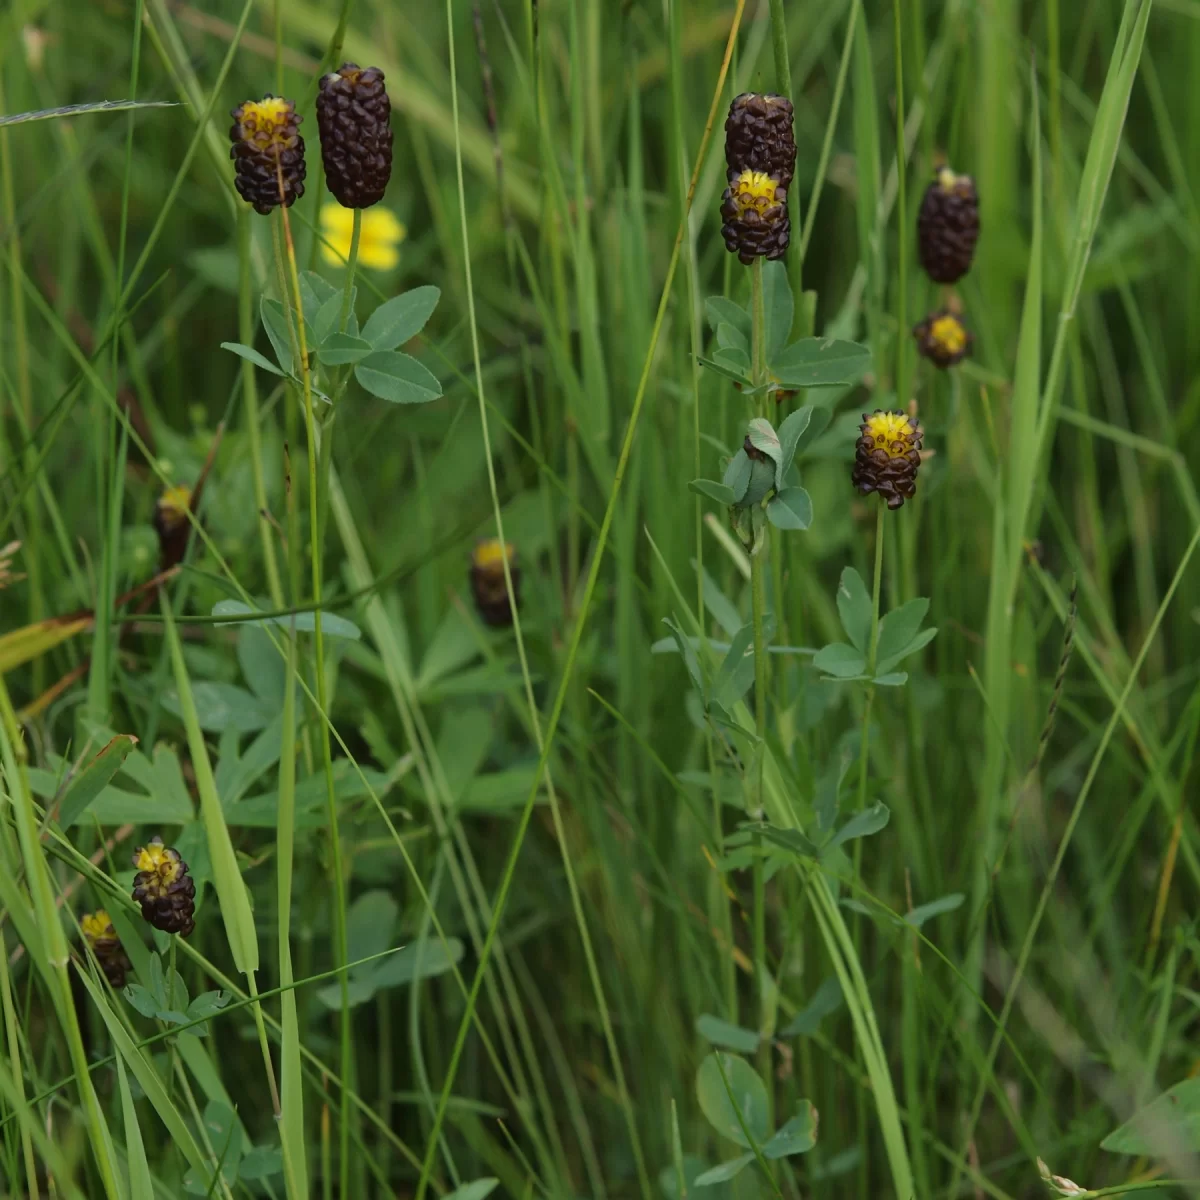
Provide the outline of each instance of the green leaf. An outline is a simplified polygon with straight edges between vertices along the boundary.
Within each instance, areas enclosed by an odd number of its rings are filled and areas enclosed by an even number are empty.
[[[746,335],[738,328],[731,324],[723,322],[717,326],[716,334],[718,346],[722,349],[736,349],[748,354],[749,347]]]
[[[814,337],[802,339],[788,346],[769,362],[771,372],[778,378],[780,385],[786,388],[808,388],[841,386],[856,383],[869,368],[872,352],[866,347],[850,341]]]
[[[374,969],[373,978],[377,987],[384,988],[399,986],[447,973],[461,961],[464,951],[463,943],[457,938],[447,938],[448,951],[439,941],[427,941],[424,945],[414,944],[406,947],[380,962]]]
[[[876,675],[873,680],[875,684],[880,686],[897,687],[902,686],[907,682],[908,676],[906,672],[888,672],[888,673]]]
[[[260,1180],[283,1173],[283,1161],[282,1152],[279,1147],[254,1147],[249,1150],[242,1159],[239,1168],[238,1175],[241,1180]]]
[[[315,340],[320,346],[339,328],[343,298],[341,291],[336,291],[326,298],[312,319],[312,326]],[[349,311],[352,316],[354,312],[357,293],[357,288],[352,289]],[[347,332],[352,332],[348,327]]]
[[[1114,1153],[1159,1158],[1165,1155],[1197,1150],[1200,1145],[1200,1077],[1180,1081],[1134,1114],[1132,1118],[1108,1135],[1100,1144],[1102,1149]]]
[[[187,1016],[189,1020],[196,1020],[213,1016],[228,1004],[231,998],[231,994],[221,990],[200,993],[187,1007]]]
[[[291,336],[288,318],[282,305],[277,301],[264,296],[260,303],[260,314],[262,322],[275,353],[277,361],[286,374],[295,374],[296,370],[291,348]]]
[[[866,668],[865,656],[853,647],[844,643],[834,643],[824,647],[818,651],[813,660],[814,666],[829,675],[839,678],[851,678],[861,675]]]
[[[740,447],[728,464],[723,477],[722,484],[730,489],[734,496],[734,503],[740,501],[747,493],[753,473],[753,465],[749,457]]]
[[[885,615],[880,622],[878,638],[877,661],[883,662],[902,652],[915,637],[928,611],[929,599],[917,597]]]
[[[724,506],[731,506],[737,498],[732,488],[722,483],[706,479],[698,479],[689,482],[689,488],[692,492],[709,498]]]
[[[391,947],[400,907],[390,893],[382,889],[372,889],[359,896],[350,907],[346,919],[346,947],[347,961],[353,962],[384,953]]]
[[[725,708],[729,708],[744,695],[751,681],[754,663],[753,652],[754,627],[751,623],[742,627],[732,639],[728,650],[719,667],[712,686],[712,698]],[[744,670],[748,663],[751,674],[743,688],[736,685],[739,675],[745,678]]]
[[[160,1006],[148,989],[139,984],[131,983],[124,988],[122,994],[128,1003],[143,1016],[150,1018],[154,1018],[159,1010]]]
[[[728,323],[740,331],[747,340],[750,338],[752,322],[750,312],[723,296],[714,296],[707,298],[705,305],[708,322],[714,330],[722,323]]]
[[[713,1127],[719,1134],[744,1147],[752,1145],[743,1129],[743,1125],[755,1144],[763,1144],[769,1135],[767,1091],[762,1080],[746,1060],[736,1055],[719,1052],[708,1055],[701,1064],[697,1076],[697,1097],[702,1111]]]
[[[769,363],[783,350],[792,327],[794,312],[793,294],[787,277],[787,272],[782,260],[763,263],[764,312],[766,327],[766,358]]]
[[[317,312],[325,303],[334,298],[341,299],[341,291],[317,272],[309,270],[299,272],[299,283],[303,309],[306,319],[311,325]]]
[[[792,463],[799,440],[809,425],[814,411],[811,406],[803,406],[789,414],[781,424],[778,430],[778,437],[780,445],[780,456],[777,462],[778,466],[776,480],[776,487],[783,489],[783,477]]]
[[[285,377],[285,372],[259,352],[248,346],[233,342],[221,342],[221,347],[249,361],[260,368],[280,377]]]
[[[345,333],[333,332],[323,341],[316,354],[320,364],[329,366],[356,363],[372,352],[371,344],[364,339]]]
[[[751,383],[750,378],[751,365],[749,353],[736,347],[728,347],[715,350],[713,357],[715,362],[726,367],[730,370],[738,372],[745,381],[748,387]]]
[[[300,633],[315,633],[315,614],[309,611],[292,614],[271,616],[244,622],[229,621],[230,624],[241,623],[253,626],[264,626],[272,624],[289,631],[293,629]],[[322,611],[322,631],[325,636],[359,640],[362,631],[352,622],[335,614]],[[210,614],[214,616],[240,617],[252,615],[256,610],[237,600],[221,600],[214,604]]]
[[[729,366],[715,360],[697,356],[697,362],[702,366],[726,378],[742,384],[750,384],[747,374],[748,368],[748,361],[745,369]]]
[[[380,305],[367,320],[361,334],[375,350],[390,351],[412,339],[424,328],[440,299],[440,289],[427,285],[408,291]]]
[[[125,1133],[130,1189],[130,1200],[154,1200],[154,1187],[131,1089],[129,1085],[123,1060],[118,1054],[116,1060],[119,1088],[122,1104],[122,1116]]]
[[[758,1032],[741,1028],[710,1014],[702,1014],[696,1021],[696,1029],[699,1034],[714,1045],[746,1053],[753,1053],[759,1045],[760,1037]]]
[[[762,839],[801,857],[814,858],[820,857],[818,847],[808,837],[798,830],[792,829],[782,829],[763,822],[744,822],[739,825],[740,829],[759,835]]]
[[[917,652],[930,642],[936,635],[938,631],[936,627],[931,627],[922,631],[897,654],[887,659],[880,657],[876,670],[882,674],[890,671],[897,663]]]
[[[877,833],[887,825],[890,818],[890,811],[881,801],[857,813],[846,822],[822,848],[823,855],[845,842]]]
[[[963,893],[952,893],[933,901],[918,906],[904,915],[904,921],[915,928],[919,928],[928,920],[938,915],[956,910],[961,906],[965,898]]]
[[[763,1156],[770,1160],[805,1153],[813,1148],[816,1143],[818,1118],[816,1109],[809,1100],[800,1100],[801,1111],[785,1123],[762,1148]]]
[[[205,1109],[203,1121],[209,1142],[220,1164],[220,1176],[229,1188],[236,1184],[243,1148],[241,1126],[233,1112],[224,1104],[216,1100],[210,1100]],[[219,1190],[213,1187],[215,1180],[212,1168],[194,1169],[185,1174],[183,1184],[185,1191],[195,1195],[207,1196]]]
[[[693,1187],[701,1188],[730,1180],[736,1176],[756,1158],[753,1152],[748,1152],[742,1155],[703,1172],[694,1179]]]
[[[242,732],[251,732],[267,727],[274,714],[266,708],[260,698],[246,690],[231,684],[215,682],[199,682],[192,685],[191,692],[200,728],[208,732],[221,732],[229,727]],[[160,694],[160,702],[167,711],[178,717],[183,716],[183,708],[177,690],[168,688]]]
[[[664,617],[663,622],[668,628],[679,650],[696,692],[703,700],[706,695],[698,657],[695,648],[691,642],[674,621]]]
[[[781,1031],[780,1036],[785,1037],[808,1035],[815,1033],[821,1021],[839,1008],[843,1000],[842,988],[838,980],[834,975],[823,981],[817,989],[806,1007],[796,1014],[786,1027]]]
[[[355,377],[363,388],[375,396],[393,403],[406,404],[425,404],[442,396],[441,384],[429,370],[409,355],[393,351],[376,351],[355,366]]]
[[[756,417],[749,421],[747,429],[747,436],[752,446],[765,454],[778,464],[781,458],[781,448],[779,436],[769,421],[764,418]]]
[[[116,774],[137,743],[137,739],[130,735],[117,735],[85,766],[72,779],[57,809],[57,820],[64,829],[75,823],[89,807]]]
[[[498,1186],[499,1182],[496,1178],[488,1177],[465,1184],[444,1196],[442,1200],[483,1200]]]
[[[782,530],[804,531],[810,527],[813,515],[811,498],[805,488],[794,486],[783,489],[769,502],[767,508],[767,515],[773,525]]]

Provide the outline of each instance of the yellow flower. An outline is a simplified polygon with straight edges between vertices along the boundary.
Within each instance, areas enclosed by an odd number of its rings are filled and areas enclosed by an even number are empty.
[[[406,228],[390,210],[376,206],[362,211],[358,262],[361,266],[381,270],[392,270],[399,262],[399,245],[406,236]],[[352,234],[354,212],[333,201],[323,205],[321,212],[322,258],[331,265],[338,266],[345,264],[349,256]]]
[[[742,171],[730,185],[733,201],[742,217],[751,209],[764,216],[779,200],[780,183],[776,178],[764,172],[747,169]]]

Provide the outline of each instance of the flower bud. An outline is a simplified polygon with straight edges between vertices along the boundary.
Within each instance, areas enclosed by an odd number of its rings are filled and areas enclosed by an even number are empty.
[[[390,178],[392,163],[392,132],[390,126],[390,101],[385,88],[383,71],[373,67],[363,69],[352,63],[345,63],[338,71],[324,76],[320,82],[316,105],[322,155],[327,185],[340,204],[347,208],[367,208],[383,198]]]
[[[232,110],[234,124],[230,131],[231,155],[235,163],[235,185],[240,195],[261,214],[267,214],[281,203],[286,207],[303,195],[306,171],[304,142],[297,129],[301,121],[292,101],[268,94],[260,101],[248,101]]]
[[[176,849],[164,846],[161,837],[155,836],[147,846],[138,849],[132,859],[138,870],[134,880],[133,898],[141,906],[143,918],[158,930],[186,937],[194,930],[195,883],[188,873],[188,867]]]

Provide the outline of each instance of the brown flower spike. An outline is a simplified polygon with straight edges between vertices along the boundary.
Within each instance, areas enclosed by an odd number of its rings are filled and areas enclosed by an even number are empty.
[[[869,415],[864,413],[860,437],[856,444],[856,455],[852,473],[852,484],[865,496],[877,491],[891,509],[898,508],[915,494],[923,435],[917,420],[900,411],[877,410]]]
[[[516,552],[512,545],[494,538],[479,541],[472,555],[470,574],[470,585],[480,617],[488,626],[505,627],[513,623],[513,615],[505,585],[504,560],[508,561],[514,597],[519,602],[520,571],[516,561]]]
[[[728,250],[748,266],[757,256],[773,260],[783,258],[790,243],[790,218],[787,205],[787,191],[794,174],[796,151],[793,129],[793,105],[784,96],[744,93],[733,100],[726,122],[727,187],[721,199],[722,233]]]
[[[186,937],[194,931],[195,883],[188,873],[188,867],[176,849],[164,846],[161,837],[155,836],[146,847],[139,848],[133,857],[133,863],[138,869],[132,894],[134,900],[140,904],[144,920],[161,931]]]
[[[973,344],[973,336],[956,313],[947,309],[943,309],[926,317],[914,327],[913,333],[920,354],[942,369],[946,369],[957,364],[967,357]]]
[[[918,251],[921,265],[932,280],[942,284],[953,284],[969,271],[980,232],[979,201],[975,185],[970,176],[956,174],[948,167],[941,167],[926,191],[918,214]]]
[[[165,489],[156,503],[153,524],[159,538],[160,552],[160,570],[164,571],[182,562],[187,546],[190,529],[188,514],[192,506],[193,495],[188,485],[174,485]]]
[[[108,913],[102,908],[93,913],[84,915],[80,922],[81,930],[88,945],[112,987],[117,990],[125,986],[127,972],[133,967],[125,952]]]
[[[390,126],[390,104],[382,71],[375,67],[363,68],[349,62],[321,79],[316,104],[322,156],[328,187],[340,204],[347,208],[366,208],[380,201],[384,195],[391,175],[393,135]]]
[[[297,131],[302,118],[297,115],[293,101],[267,94],[261,101],[248,101],[232,110],[233,124],[230,131],[231,155],[235,163],[235,185],[240,195],[260,213],[265,215],[282,202],[286,208],[303,195],[306,172],[304,140]]]

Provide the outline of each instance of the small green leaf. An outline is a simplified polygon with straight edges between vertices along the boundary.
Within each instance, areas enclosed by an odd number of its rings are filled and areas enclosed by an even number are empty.
[[[315,315],[322,305],[334,297],[341,298],[341,291],[315,271],[305,270],[299,273],[299,283],[303,308],[306,319],[311,325]]]
[[[952,893],[933,901],[918,906],[904,915],[904,921],[916,928],[920,927],[928,920],[936,916],[956,910],[963,904],[965,897],[963,893]]]
[[[689,488],[692,492],[709,498],[724,506],[731,506],[737,498],[732,488],[722,483],[706,479],[698,479],[689,482]]]
[[[852,646],[842,643],[834,643],[824,647],[818,651],[813,660],[814,666],[829,675],[839,678],[852,678],[862,674],[866,666],[865,656]]]
[[[442,1200],[483,1200],[498,1186],[499,1182],[497,1178],[487,1177],[465,1184],[444,1196]]]
[[[895,687],[903,686],[907,682],[908,676],[906,672],[889,672],[884,674],[876,675],[873,681],[876,685],[882,686]]]
[[[364,389],[381,399],[400,404],[425,404],[442,396],[441,384],[433,374],[414,358],[406,354],[393,351],[376,351],[355,366],[355,377]]]
[[[770,361],[770,369],[784,388],[811,388],[841,386],[856,383],[869,368],[872,352],[866,347],[853,342],[814,337],[802,339],[788,346]]]
[[[317,358],[324,366],[343,365],[358,362],[372,352],[372,346],[363,338],[354,337],[347,333],[333,332],[323,341],[317,352]]]
[[[275,353],[277,361],[285,373],[294,374],[296,370],[291,348],[291,336],[288,318],[282,305],[277,301],[264,296],[260,303],[260,314],[262,322]]]
[[[310,611],[286,615],[278,615],[243,622],[231,620],[229,624],[245,624],[264,627],[269,623],[290,631],[293,627],[299,633],[315,633],[315,614]],[[323,636],[336,637],[357,640],[361,638],[361,631],[353,622],[329,612],[322,612],[321,619]],[[211,615],[235,618],[252,614],[256,611],[240,601],[230,600],[220,600],[213,605]]]
[[[880,831],[887,825],[890,818],[890,811],[882,802],[878,802],[857,813],[846,822],[822,848],[822,855],[850,840],[872,835]]]
[[[937,635],[937,627],[930,627],[920,632],[896,654],[886,659],[880,656],[876,669],[881,673],[889,672],[899,662],[924,648]]]
[[[793,854],[808,858],[819,858],[819,849],[804,833],[794,829],[782,829],[763,822],[744,822],[739,825],[740,829],[756,834],[763,840],[786,850]]]
[[[800,1100],[801,1111],[785,1123],[762,1148],[763,1157],[772,1160],[808,1152],[816,1144],[818,1116],[815,1108],[809,1100]]]
[[[716,334],[718,346],[722,349],[736,349],[748,354],[749,347],[746,335],[733,324],[722,322],[717,327]]]
[[[361,334],[375,350],[390,351],[412,339],[424,328],[440,299],[440,289],[427,285],[408,291],[380,305],[367,320]]]
[[[696,1020],[696,1029],[699,1034],[714,1045],[746,1053],[753,1053],[758,1047],[760,1040],[759,1034],[755,1031],[743,1029],[739,1027],[710,1014],[703,1014]]]
[[[1119,1154],[1156,1157],[1186,1149],[1193,1150],[1200,1145],[1200,1077],[1182,1080],[1138,1111],[1131,1119],[1107,1136],[1100,1144],[1102,1149]]]
[[[76,774],[69,784],[57,808],[57,820],[63,828],[71,827],[88,808],[117,773],[137,743],[137,739],[130,735],[118,735],[110,740],[108,744]]]
[[[715,351],[713,357],[716,362],[726,367],[730,370],[739,372],[749,385],[751,368],[750,355],[745,351],[737,347],[719,348]]]
[[[753,1152],[748,1152],[742,1155],[703,1172],[694,1179],[692,1187],[701,1188],[727,1181],[735,1177],[756,1158]]]
[[[763,1081],[747,1061],[736,1055],[718,1052],[707,1055],[700,1067],[697,1076],[697,1097],[703,1113],[718,1133],[744,1147],[752,1145],[746,1133],[756,1144],[763,1144],[769,1135],[767,1093]]]
[[[781,490],[783,486],[783,477],[792,463],[799,440],[809,425],[814,411],[811,406],[803,406],[789,414],[779,426],[778,435],[781,451],[778,461],[777,485]]]
[[[745,385],[750,382],[746,373],[748,369],[748,359],[746,371],[725,364],[712,359],[708,359],[697,355],[697,362],[702,366],[726,378]]]
[[[274,715],[263,703],[259,697],[244,689],[231,684],[216,682],[198,682],[192,685],[191,691],[200,728],[208,732],[221,732],[230,727],[242,732],[250,732],[266,728]],[[183,709],[177,689],[169,688],[160,693],[160,702],[167,711],[178,717],[183,716]]]
[[[187,1015],[189,1020],[196,1020],[213,1016],[227,1005],[231,998],[230,994],[222,990],[203,992],[193,1000],[187,1008]]]
[[[929,599],[917,597],[885,615],[880,622],[878,638],[877,661],[885,661],[904,650],[917,634],[929,608]]]
[[[705,303],[707,320],[714,330],[722,323],[731,324],[741,332],[746,339],[750,337],[752,321],[749,312],[724,296],[708,297]]]
[[[377,987],[383,988],[399,986],[423,979],[432,978],[450,971],[462,958],[464,951],[463,943],[457,938],[447,938],[447,948],[438,941],[429,941],[422,945],[415,944],[407,946],[377,963],[373,969],[373,978]]]
[[[678,647],[697,694],[703,699],[706,695],[698,657],[694,646],[674,621],[665,617],[662,622],[668,627],[675,642]]]
[[[785,1037],[808,1035],[815,1033],[823,1019],[830,1015],[840,1007],[843,997],[841,985],[834,975],[823,981],[817,989],[806,1007],[796,1014],[789,1024],[782,1030],[780,1036]]]
[[[845,567],[842,573],[837,594],[837,606],[842,625],[852,644],[860,651],[867,653],[873,612],[872,600],[860,575],[853,567]]]
[[[322,344],[339,328],[343,299],[341,291],[336,291],[325,299],[311,321],[314,337],[318,344]],[[357,288],[352,289],[349,310],[350,314],[354,313],[357,294]]]
[[[812,523],[812,503],[808,492],[802,487],[795,486],[782,489],[767,505],[767,515],[773,525],[782,530],[806,531]]]
[[[283,1169],[282,1150],[278,1147],[264,1147],[252,1147],[241,1160],[238,1175],[241,1180],[258,1180],[268,1178],[282,1173]]]
[[[251,347],[236,342],[221,342],[221,347],[249,361],[260,368],[280,377],[285,377],[285,373],[277,366],[260,353]]]
[[[781,457],[781,448],[779,436],[769,421],[764,418],[754,418],[748,422],[747,436],[752,445],[758,450],[765,454],[778,464]]]
[[[722,481],[723,485],[732,491],[734,498],[734,503],[741,501],[746,494],[750,484],[753,473],[753,465],[749,457],[740,447],[727,465]]]
[[[753,650],[754,626],[748,623],[740,629],[731,640],[730,647],[721,663],[713,682],[712,697],[719,704],[728,709],[741,698],[752,679],[754,661]],[[740,675],[744,680],[747,663],[751,674],[745,686],[741,688],[736,682]]]
[[[140,984],[132,983],[126,985],[122,993],[127,1002],[139,1013],[148,1018],[153,1018],[159,1010],[159,1005],[152,994]]]
[[[763,263],[764,312],[766,327],[766,358],[769,363],[783,350],[791,331],[794,313],[794,301],[786,269],[782,260]]]

